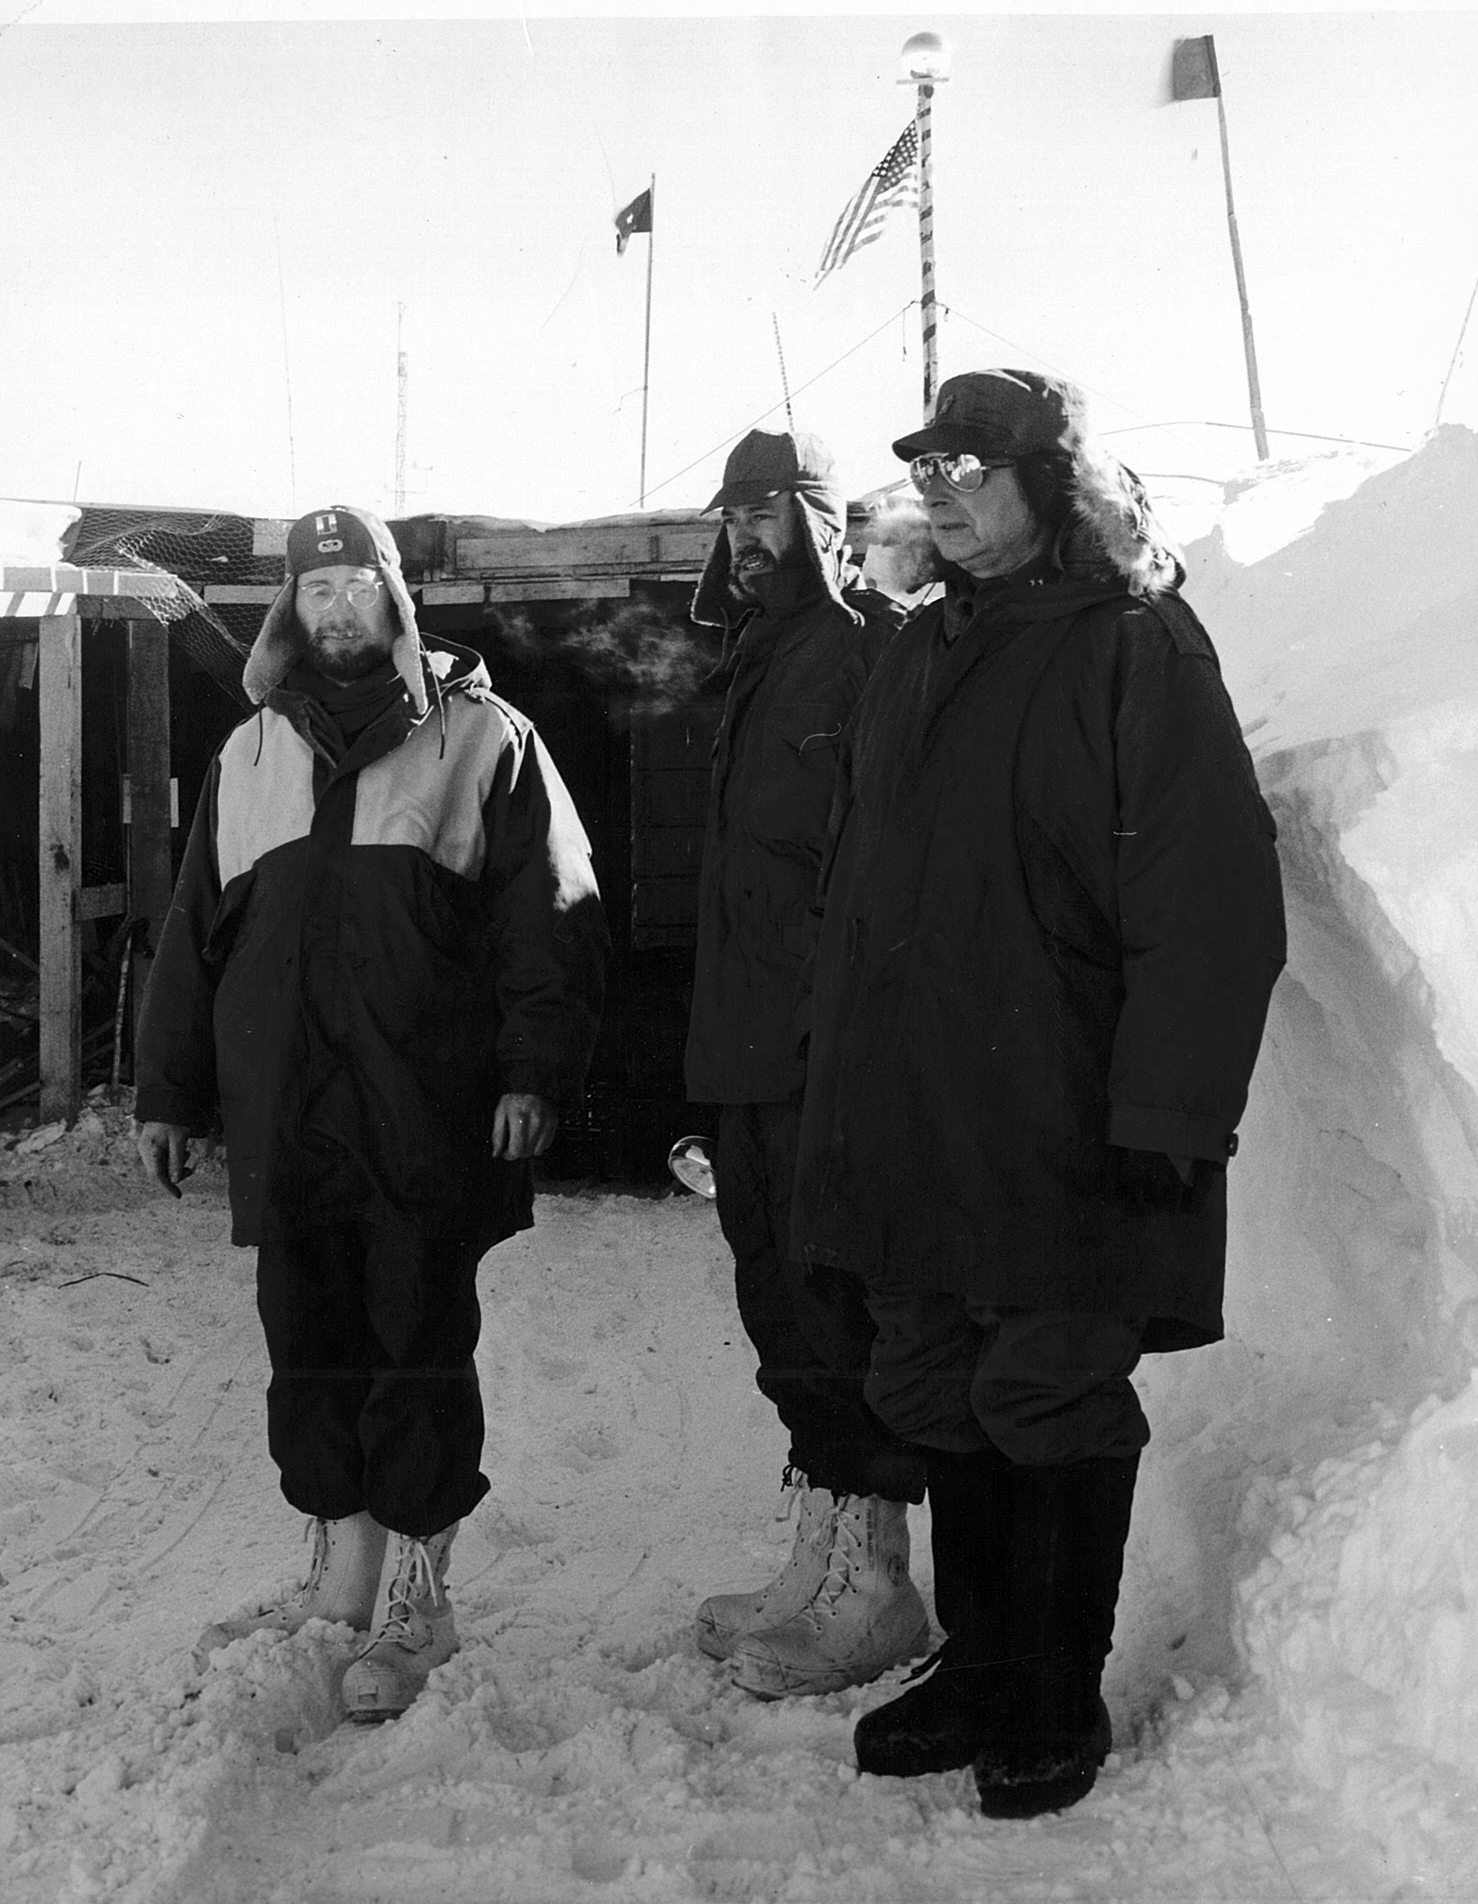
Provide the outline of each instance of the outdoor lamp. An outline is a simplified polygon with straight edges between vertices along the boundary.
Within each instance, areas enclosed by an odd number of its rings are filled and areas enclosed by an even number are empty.
[[[935,84],[947,81],[952,58],[952,48],[943,37],[931,30],[913,34],[903,45],[900,57],[903,70],[899,84]]]

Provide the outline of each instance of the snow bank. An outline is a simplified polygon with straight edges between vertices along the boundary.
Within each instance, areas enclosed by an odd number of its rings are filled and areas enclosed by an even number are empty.
[[[1244,566],[1232,558],[1239,504],[1189,556],[1188,592],[1212,630],[1280,829],[1291,942],[1235,1167],[1227,1342],[1209,1355],[1162,1362],[1147,1378],[1163,1450],[1151,1559],[1186,1550],[1193,1636],[1199,1620],[1202,1657],[1217,1664],[1224,1634],[1267,1685],[1300,1766],[1389,1844],[1392,1876],[1467,1882],[1478,1728],[1478,1404],[1471,1381],[1478,1341],[1478,437],[1447,427],[1401,464],[1368,477],[1350,494],[1333,468],[1330,503],[1308,521],[1309,472],[1300,475],[1296,535]],[[1222,1629],[1213,1578],[1236,1583],[1235,1612]],[[1273,473],[1255,525],[1265,543],[1280,479]]]
[[[338,1627],[238,1643],[200,1676],[188,1656],[202,1624],[296,1576],[303,1553],[262,1444],[264,1362],[246,1253],[230,1250],[219,1167],[204,1168],[178,1205],[142,1192],[116,1109],[0,1147],[0,1886],[6,1904],[551,1904],[795,1900],[800,1904],[1027,1904],[1027,1900],[1378,1899],[1478,1895],[1478,904],[1478,437],[1449,428],[1390,468],[1356,456],[1270,467],[1236,484],[1212,534],[1191,547],[1188,592],[1214,636],[1281,830],[1291,941],[1232,1175],[1227,1340],[1212,1350],[1153,1359],[1140,1378],[1152,1420],[1108,1685],[1117,1748],[1091,1798],[1059,1820],[985,1826],[964,1773],[910,1782],[856,1778],[849,1745],[856,1715],[894,1694],[900,1674],[862,1691],[767,1707],[737,1692],[692,1642],[691,1613],[704,1593],[763,1581],[790,1544],[777,1482],[785,1448],[734,1315],[730,1269],[711,1206],[686,1198],[541,1197],[537,1230],[492,1252],[481,1271],[490,1497],[457,1539],[451,1581],[464,1643],[405,1720],[379,1730],[337,1726],[334,1694],[351,1642]],[[927,1511],[911,1514],[915,1578],[930,1591]]]

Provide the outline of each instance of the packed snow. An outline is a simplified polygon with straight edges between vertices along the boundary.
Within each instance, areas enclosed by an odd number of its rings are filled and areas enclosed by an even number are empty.
[[[968,1900],[1472,1900],[1478,1888],[1478,839],[1478,436],[1451,426],[1388,467],[1345,455],[1265,468],[1229,487],[1213,527],[1190,547],[1188,595],[1210,627],[1281,829],[1291,940],[1234,1166],[1226,1342],[1145,1364],[1140,1381],[1156,1434],[1143,1468],[1107,1691],[1117,1746],[1093,1795],[1068,1814],[1017,1825],[982,1820],[967,1772],[902,1782],[855,1775],[849,1744],[856,1715],[893,1694],[902,1673],[861,1691],[771,1705],[748,1698],[694,1646],[690,1616],[707,1592],[760,1583],[788,1551],[780,1428],[755,1390],[712,1205],[685,1195],[542,1194],[536,1230],[491,1253],[482,1271],[490,1497],[458,1538],[451,1575],[464,1646],[403,1720],[377,1729],[339,1725],[333,1691],[353,1648],[346,1628],[240,1641],[198,1674],[189,1647],[205,1622],[300,1578],[307,1551],[266,1458],[251,1254],[229,1248],[221,1165],[204,1160],[179,1205],[148,1193],[132,1163],[126,1109],[95,1098],[74,1130],[21,1131],[0,1153],[0,1891],[5,1904],[365,1904],[676,1904],[692,1900],[939,1904]],[[912,1511],[915,1578],[929,1591],[928,1511]]]

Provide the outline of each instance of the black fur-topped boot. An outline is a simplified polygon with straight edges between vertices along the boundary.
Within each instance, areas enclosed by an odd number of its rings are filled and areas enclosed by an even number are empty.
[[[937,1619],[947,1636],[943,1646],[911,1676],[914,1681],[898,1698],[862,1716],[854,1733],[858,1770],[886,1776],[913,1777],[971,1765],[991,1736],[1001,1701],[1000,1680],[1006,1650],[1010,1559],[1008,1478],[1011,1465],[992,1449],[966,1455],[927,1451]]]
[[[1138,1456],[1125,1459],[1100,1458],[1057,1468],[1017,1468],[1012,1471],[1012,1573],[1009,1664],[997,1678],[997,1722],[974,1756],[973,1767],[982,1810],[989,1817],[1022,1820],[1077,1804],[1091,1790],[1112,1745],[1109,1715],[1100,1694],[1101,1673],[1111,1647],[1114,1617],[1138,1463]]]

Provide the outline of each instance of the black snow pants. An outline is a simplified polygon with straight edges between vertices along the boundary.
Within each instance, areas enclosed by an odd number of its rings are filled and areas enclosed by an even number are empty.
[[[715,1164],[719,1221],[735,1259],[737,1300],[742,1322],[759,1358],[757,1386],[775,1406],[792,1439],[789,1459],[814,1488],[922,1502],[926,1476],[922,1451],[908,1447],[880,1421],[863,1397],[875,1333],[860,1280],[840,1270],[805,1267],[789,1257],[790,1209],[800,1111],[798,1098],[781,1102],[722,1106]]]
[[[424,1539],[469,1514],[489,1489],[480,1467],[485,1424],[473,1356],[481,1326],[475,1279],[480,1251],[458,1239],[421,1237],[352,1221],[265,1243],[258,1250],[258,1304],[273,1372],[267,1393],[268,1441],[286,1499],[302,1513],[335,1521],[365,1510],[392,1532]]]

